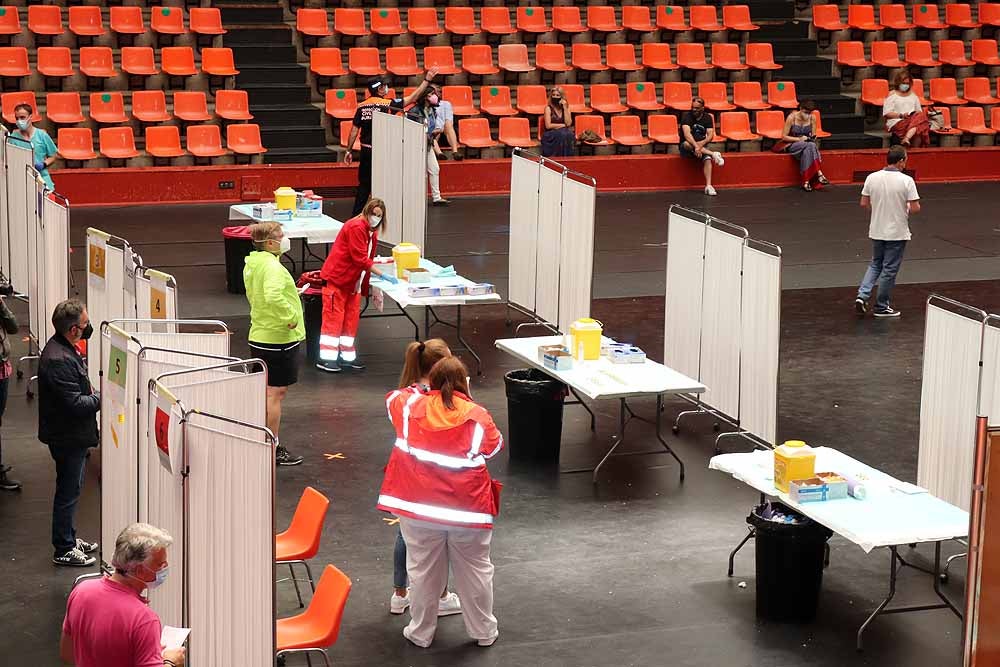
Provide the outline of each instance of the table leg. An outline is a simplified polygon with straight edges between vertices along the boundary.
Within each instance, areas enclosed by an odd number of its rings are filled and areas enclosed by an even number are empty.
[[[656,419],[656,435],[661,444],[666,450],[677,462],[680,468],[680,472],[679,477],[682,482],[685,477],[685,468],[684,463],[664,439],[662,435],[662,426],[663,398],[662,394],[657,394]]]
[[[365,304],[361,311],[360,317],[364,319],[379,318],[404,317],[414,326],[414,340],[420,341],[420,329],[419,325],[402,306],[399,305],[398,302],[393,301],[396,305],[400,312],[396,313],[376,313],[368,315],[364,314],[368,307],[369,303],[367,296]]]
[[[627,405],[626,399],[620,399],[619,423],[619,427],[617,436],[613,445],[604,456],[594,469],[592,479],[595,484],[597,483],[597,476],[600,468],[612,455],[617,448],[624,440]]]
[[[585,409],[590,415],[590,429],[592,432],[596,430],[596,418],[594,413],[588,405],[583,400],[577,392],[577,391],[570,387],[568,387],[569,392],[575,396],[577,400],[575,401],[566,401],[564,405],[579,405]]]
[[[728,561],[728,569],[727,576],[732,578],[734,571],[734,561],[737,554],[746,544],[751,539],[755,538],[755,529],[752,527],[748,527],[748,533],[730,554]]]
[[[467,351],[476,360],[477,375],[482,375],[482,361],[479,355],[462,335],[462,304],[456,304],[456,319],[454,323],[440,319],[436,312],[432,306],[427,306],[425,310],[425,329],[429,338],[429,331],[430,327],[438,324],[455,329],[457,338],[459,345],[453,348],[453,351]],[[430,316],[434,318],[433,322],[428,321]]]
[[[863,634],[866,629],[877,616],[884,610],[894,597],[896,589],[897,573],[897,567],[896,562],[898,554],[896,546],[891,546],[889,590],[887,597],[881,602],[873,612],[860,627],[857,633],[856,647],[858,651],[863,650]]]

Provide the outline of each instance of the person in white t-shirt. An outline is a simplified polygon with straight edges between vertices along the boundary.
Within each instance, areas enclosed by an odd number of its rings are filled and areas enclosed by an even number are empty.
[[[893,77],[893,89],[885,99],[882,113],[886,130],[894,137],[895,142],[907,147],[917,147],[929,145],[929,120],[917,95],[912,91],[912,78],[908,70],[904,68]]]
[[[901,146],[892,146],[887,154],[887,166],[881,170],[868,175],[864,183],[860,205],[871,211],[869,235],[873,245],[872,260],[859,287],[855,305],[858,315],[865,315],[873,287],[878,283],[878,293],[873,315],[882,318],[898,317],[901,313],[890,305],[890,296],[898,274],[906,245],[911,236],[908,220],[909,215],[920,212],[919,196],[913,178],[904,173],[907,157],[905,149]]]

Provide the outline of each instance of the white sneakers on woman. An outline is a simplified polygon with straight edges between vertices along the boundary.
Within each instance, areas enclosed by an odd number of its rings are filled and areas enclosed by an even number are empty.
[[[440,617],[463,613],[462,610],[460,599],[456,593],[448,591],[447,595],[439,599],[438,616]],[[390,613],[396,615],[402,615],[410,605],[409,595],[404,596],[400,596],[394,592],[390,600]]]
[[[716,196],[717,192],[713,186],[709,185],[707,186],[706,186],[703,193],[709,196]]]

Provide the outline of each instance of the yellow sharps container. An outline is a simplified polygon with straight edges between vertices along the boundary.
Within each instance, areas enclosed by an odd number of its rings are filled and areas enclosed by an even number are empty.
[[[393,257],[396,269],[396,277],[399,279],[404,279],[406,270],[418,268],[420,263],[420,248],[415,244],[403,242],[393,247]]]
[[[279,210],[290,210],[295,211],[297,194],[293,188],[285,186],[286,187],[281,187],[274,191],[276,207]]]
[[[581,318],[570,324],[570,334],[572,342],[571,353],[576,360],[596,360],[600,359],[601,341],[603,327],[602,323],[592,318]]]
[[[815,476],[815,451],[803,441],[797,440],[791,440],[774,449],[774,482],[776,487],[783,492],[789,492],[791,481],[808,479]]]

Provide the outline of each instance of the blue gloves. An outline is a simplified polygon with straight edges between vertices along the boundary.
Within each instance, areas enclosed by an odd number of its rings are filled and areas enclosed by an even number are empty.
[[[37,161],[34,165],[34,169],[39,172],[40,172],[45,169],[46,165],[45,165],[44,161]]]
[[[381,279],[393,284],[398,284],[398,279],[390,273],[385,273],[380,276]]]

